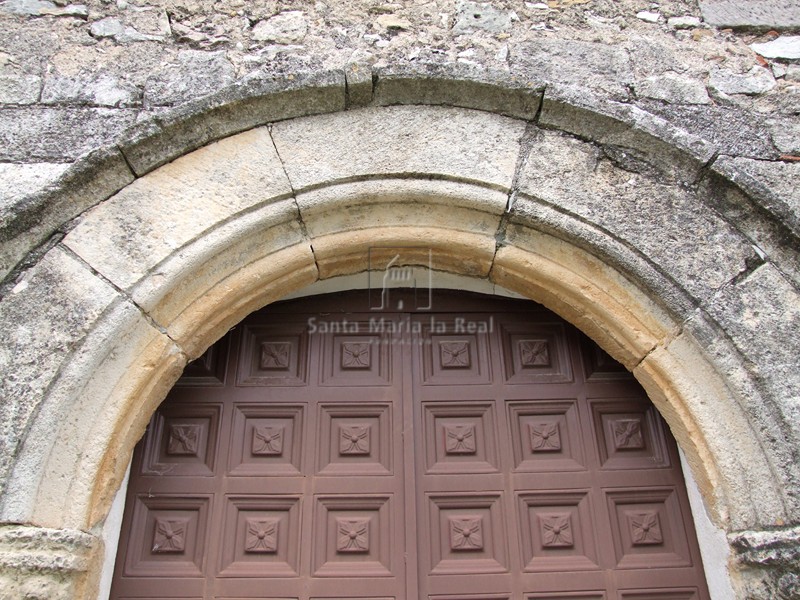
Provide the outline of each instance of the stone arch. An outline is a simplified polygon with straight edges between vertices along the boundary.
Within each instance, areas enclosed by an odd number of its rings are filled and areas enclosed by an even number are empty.
[[[782,265],[764,259],[748,235],[714,211],[702,181],[725,182],[709,170],[713,147],[640,111],[522,82],[441,74],[388,73],[376,78],[355,72],[321,75],[301,82],[245,84],[141,127],[114,148],[100,150],[64,178],[60,187],[28,201],[8,229],[15,261],[55,229],[65,228],[66,237],[30,256],[36,263],[14,280],[0,307],[7,321],[25,323],[15,334],[28,349],[5,362],[20,372],[10,383],[19,435],[2,504],[3,520],[59,529],[90,531],[101,523],[147,420],[187,363],[251,311],[316,281],[364,271],[369,246],[422,244],[432,249],[437,270],[490,281],[536,300],[571,321],[635,373],[669,423],[689,461],[714,520],[729,531],[791,523],[798,518],[792,438],[780,406],[748,372],[746,362],[714,304],[720,296],[742,297],[730,284],[754,276],[786,288]],[[708,239],[727,253],[706,252]],[[36,340],[35,332],[49,330],[52,339]],[[761,221],[774,220],[764,208]]]

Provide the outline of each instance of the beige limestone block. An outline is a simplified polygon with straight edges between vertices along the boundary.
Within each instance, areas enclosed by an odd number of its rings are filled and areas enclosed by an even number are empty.
[[[450,107],[424,106],[393,106],[364,108],[345,112],[297,119],[274,124],[272,133],[294,189],[298,191],[332,182],[363,179],[377,175],[423,175],[446,179],[479,182],[499,190],[508,190],[511,186],[525,122],[484,112]]]
[[[25,466],[22,456],[24,452],[36,452],[51,442],[51,431],[45,431],[39,436],[31,436],[29,429],[48,404],[50,391],[76,353],[90,342],[92,333],[103,319],[105,314],[121,301],[120,295],[61,247],[56,247],[46,254],[38,264],[23,275],[0,303],[0,323],[3,333],[3,342],[0,346],[0,485],[4,490],[0,504],[0,518],[6,521],[25,522],[30,515],[23,510],[19,513],[15,498],[23,495],[28,503],[42,472],[32,465]],[[11,475],[15,470],[23,476],[17,483]]]
[[[598,343],[612,356],[630,370],[658,344],[675,333],[678,327],[661,308],[649,299],[632,283],[606,264],[582,249],[554,237],[523,226],[514,225],[508,228],[506,238],[508,245],[499,249],[495,258],[490,277],[493,282],[541,303],[574,324]]]
[[[475,277],[487,277],[495,249],[494,235],[483,235],[449,229],[411,227],[380,227],[341,232],[316,238],[313,245],[321,279],[360,272],[375,268],[383,269],[397,256],[394,266],[429,266],[433,269]]]
[[[305,240],[294,199],[287,199],[270,203],[240,214],[194,240],[166,259],[134,286],[131,293],[134,300],[177,339],[185,339],[172,325],[177,319],[186,322],[185,311],[197,312],[189,307],[198,302],[206,302],[211,290],[223,280],[254,262],[286,248],[295,246]],[[309,263],[313,265],[313,257],[309,257]],[[216,307],[217,312],[224,307]]]
[[[418,227],[452,229],[493,236],[499,227],[500,218],[507,201],[507,193],[469,183],[402,178],[398,179],[382,179],[336,184],[314,189],[298,194],[297,201],[308,235],[314,240],[325,235],[361,229],[391,227]]]
[[[217,283],[188,307],[171,325],[170,335],[181,342],[190,360],[198,357],[213,343],[250,313],[318,280],[318,272],[309,243],[299,243],[244,265]]]
[[[291,191],[267,128],[257,128],[219,141],[186,155],[142,177],[85,215],[78,226],[66,237],[64,243],[120,288],[127,289],[188,243],[239,213],[261,204],[288,197]]]
[[[9,505],[21,519],[44,526],[86,528],[95,524],[89,522],[97,486],[110,480],[118,486],[134,445],[143,432],[149,416],[180,374],[186,362],[185,357],[168,337],[152,326],[139,309],[126,302],[119,302],[99,319],[81,347],[66,361],[47,394],[28,434],[28,440],[20,453],[10,484]],[[152,405],[148,413],[139,413],[142,422],[138,428],[119,428],[120,414],[126,412],[128,404],[141,404],[149,398]],[[109,447],[115,447],[111,462],[103,467]],[[108,495],[102,502],[111,502]],[[113,489],[105,491],[113,495]]]
[[[784,522],[785,513],[778,479],[774,476],[768,458],[736,396],[715,367],[704,354],[701,343],[688,333],[684,332],[664,346],[655,349],[634,369],[634,374],[667,422],[678,443],[685,453],[712,520],[719,526],[729,530],[743,529],[758,524],[780,524]]]

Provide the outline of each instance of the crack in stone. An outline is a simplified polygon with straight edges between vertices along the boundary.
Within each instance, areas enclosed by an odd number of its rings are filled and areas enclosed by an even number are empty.
[[[289,175],[284,161],[279,151],[272,132],[272,126],[270,123],[267,128],[273,147],[278,158],[287,181],[291,190],[291,195],[297,214],[297,220],[304,238],[308,241],[311,251],[317,273],[317,280],[320,280],[320,268],[316,252],[301,211],[297,197],[297,193]]]

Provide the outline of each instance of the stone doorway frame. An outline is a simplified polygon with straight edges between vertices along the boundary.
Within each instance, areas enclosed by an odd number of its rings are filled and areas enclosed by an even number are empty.
[[[98,535],[136,443],[150,417],[187,363],[253,310],[319,281],[365,271],[368,247],[426,244],[441,272],[489,282],[539,302],[577,326],[634,373],[672,429],[697,482],[712,521],[728,533],[737,559],[729,566],[740,596],[782,580],[785,565],[771,570],[759,568],[761,548],[793,548],[798,516],[797,468],[790,460],[794,434],[785,425],[782,408],[749,373],[734,333],[727,330],[712,305],[723,288],[696,289],[691,282],[713,263],[685,263],[642,250],[643,236],[654,235],[642,222],[622,233],[539,197],[521,183],[542,138],[572,157],[602,147],[626,148],[652,167],[675,191],[690,188],[719,239],[755,244],[759,227],[786,227],[767,209],[735,228],[709,205],[717,193],[749,206],[760,203],[715,156],[714,147],[642,111],[585,94],[491,75],[446,71],[371,70],[356,66],[347,71],[244,83],[142,125],[112,147],[100,149],[72,168],[56,187],[27,202],[6,229],[5,265],[27,258],[26,268],[13,276],[0,305],[5,324],[23,322],[33,331],[49,331],[52,339],[32,339],[19,363],[15,416],[19,433],[4,465],[9,476],[0,507],[3,579],[20,591],[46,588],[50,598],[87,598],[95,595],[102,554]],[[741,268],[721,284],[747,277],[763,279],[772,290],[788,288],[780,268],[783,248],[757,262],[743,249]],[[340,150],[351,139],[346,170],[328,169],[309,148]],[[359,134],[368,131],[394,139],[398,152],[381,154]],[[404,138],[430,150],[422,162],[401,146]]]

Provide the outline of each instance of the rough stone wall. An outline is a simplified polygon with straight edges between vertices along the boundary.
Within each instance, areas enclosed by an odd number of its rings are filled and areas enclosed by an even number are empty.
[[[0,168],[6,198],[59,172],[62,166],[133,124],[172,106],[209,93],[255,73],[293,72],[342,67],[351,62],[399,63],[452,62],[506,70],[521,77],[584,85],[618,100],[635,104],[702,134],[728,154],[767,162],[800,153],[797,119],[800,66],[796,62],[800,41],[788,33],[777,42],[778,32],[757,33],[763,18],[752,18],[753,26],[740,31],[709,26],[696,2],[683,0],[654,3],[643,0],[551,0],[544,2],[513,0],[479,3],[448,0],[389,2],[362,0],[323,1],[167,0],[94,0],[72,5],[63,0],[5,0],[0,7]],[[791,2],[778,3],[770,21],[776,30],[783,24],[800,28]],[[703,6],[713,22],[725,22],[715,11]],[[16,165],[48,162],[47,168],[31,169]]]
[[[798,179],[800,147],[800,41],[797,3],[764,0],[754,12],[742,14],[741,3],[722,0],[651,2],[632,0],[551,0],[547,2],[332,2],[247,2],[243,0],[140,2],[5,0],[0,6],[0,240],[4,243],[38,218],[36,211],[25,216],[36,191],[57,179],[71,163],[94,148],[114,140],[133,124],[146,132],[148,119],[239,82],[262,81],[264,77],[343,68],[348,74],[349,98],[360,94],[359,73],[379,78],[399,65],[452,64],[476,73],[487,67],[540,87],[556,84],[584,88],[617,103],[614,110],[647,126],[648,115],[656,115],[709,143],[694,146],[693,160],[677,173],[653,172],[647,145],[606,132],[602,152],[619,170],[675,178],[710,200],[721,216],[758,241],[750,269],[714,297],[715,318],[738,345],[765,333],[773,342],[754,349],[752,370],[755,380],[788,405],[797,400],[790,373],[796,342],[780,345],[781,332],[762,329],[795,322],[800,311],[793,295],[800,282],[796,239],[800,233]],[[61,581],[64,597],[77,597],[65,572],[85,570],[89,560],[70,562],[89,541],[62,543],[57,533],[9,529],[0,536],[0,576],[34,598],[39,579]],[[744,532],[732,538],[750,598],[797,598],[798,538],[793,528],[773,532]],[[2,254],[2,275],[7,277],[5,291],[18,282],[17,254]],[[778,218],[782,226],[765,231],[759,212]],[[131,176],[127,168],[108,188],[122,188]],[[753,312],[755,301],[774,295],[775,302]],[[571,123],[541,121],[541,125],[568,130]],[[762,251],[775,263],[753,274],[763,260]],[[58,222],[54,242],[70,227]],[[702,169],[713,160],[713,167],[696,186]],[[43,544],[49,550],[41,555],[30,550]],[[718,184],[732,178],[740,187]],[[576,135],[596,139],[578,128]],[[113,160],[104,154],[93,161]]]

